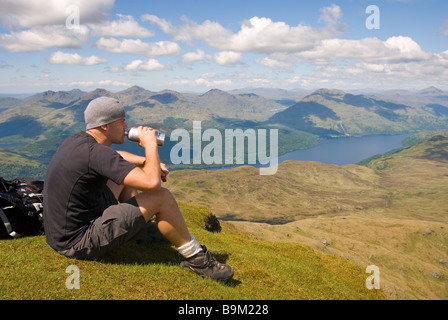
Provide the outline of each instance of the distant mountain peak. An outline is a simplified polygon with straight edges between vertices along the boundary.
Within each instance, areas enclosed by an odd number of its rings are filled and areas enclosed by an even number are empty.
[[[66,91],[58,91],[58,92],[50,90],[49,90],[36,94],[27,99],[29,101],[41,102],[45,103],[49,101],[52,102],[64,103],[68,103],[77,99],[81,96],[81,95],[85,93],[79,90],[77,92],[76,90]]]
[[[434,86],[430,86],[430,87],[420,90],[419,93],[424,94],[439,94],[443,93],[443,91]]]
[[[135,94],[148,93],[152,93],[152,92],[141,87],[136,85],[133,86],[129,88],[119,92],[121,94],[128,95]]]
[[[223,96],[232,96],[232,95],[226,92],[219,89],[212,89],[201,95],[201,97],[208,96],[216,96],[220,95]]]
[[[144,89],[144,88],[137,85],[135,85],[131,87],[128,89],[137,90],[145,90],[146,91],[146,89]]]
[[[111,93],[107,90],[102,88],[98,88],[96,89],[90,92],[93,93]]]
[[[101,88],[98,88],[94,90],[90,92],[89,92],[82,96],[82,99],[92,100],[94,99],[103,96],[114,97],[116,96],[112,93],[106,90]]]
[[[163,104],[167,104],[176,102],[181,99],[183,99],[183,96],[179,93],[175,91],[169,90],[164,90],[151,96],[150,99],[155,100]]]
[[[56,94],[56,92],[51,90],[48,90],[44,92],[43,91],[42,96],[46,97],[44,96],[54,96],[52,95]]]

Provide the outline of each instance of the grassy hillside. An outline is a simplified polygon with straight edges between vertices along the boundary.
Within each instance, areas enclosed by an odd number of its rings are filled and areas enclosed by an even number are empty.
[[[205,221],[213,214],[205,208],[180,202],[181,210],[186,219],[191,231],[199,241],[205,244],[218,260],[231,264],[235,270],[234,278],[229,283],[222,283],[203,278],[185,271],[180,268],[176,251],[168,244],[161,243],[145,244],[130,243],[119,249],[101,261],[81,261],[68,259],[57,254],[46,244],[43,236],[0,241],[0,299],[176,299],[232,299],[276,299],[285,300],[310,299],[386,299],[382,290],[368,290],[365,286],[367,275],[365,269],[338,256],[323,254],[301,244],[266,241],[249,238],[231,223],[221,222],[222,229],[221,233],[212,233],[204,229]],[[71,265],[77,265],[80,273],[80,290],[70,290],[66,289],[66,279],[70,274],[66,273],[66,268]]]
[[[254,239],[304,244],[315,250],[342,257],[360,266],[377,265],[380,271],[381,281],[381,288],[387,295],[389,299],[448,299],[447,269],[448,223],[410,219],[381,217],[368,213],[364,215],[351,215],[335,217],[324,217],[303,219],[283,225],[274,225],[244,222],[233,222],[235,226],[245,231]]]
[[[25,156],[14,153],[0,150],[0,168],[1,176],[7,179],[11,179],[15,177],[26,176],[45,176],[46,171],[47,167],[39,162],[29,158]]]
[[[356,211],[383,204],[386,193],[380,188],[378,176],[369,168],[358,166],[346,166],[342,167],[315,162],[287,161],[279,165],[276,175],[269,176],[259,176],[259,169],[248,166],[239,167],[231,170],[208,171],[204,170],[188,170],[176,171],[172,173],[167,186],[179,199],[211,208],[219,218],[237,220],[257,221],[271,223],[282,223],[308,217],[323,215],[330,215]]]
[[[383,288],[392,299],[448,299],[448,133],[436,135],[417,145],[372,161],[366,166],[349,165],[339,166],[310,162],[286,162],[280,165],[277,174],[273,176],[259,176],[257,170],[246,167],[216,172],[205,171],[195,172],[190,171],[172,172],[170,188],[179,199],[206,205],[220,217],[234,219],[234,225],[254,239],[306,244],[317,250],[341,256],[362,266],[374,264],[380,268]],[[260,222],[251,224],[248,220]]]

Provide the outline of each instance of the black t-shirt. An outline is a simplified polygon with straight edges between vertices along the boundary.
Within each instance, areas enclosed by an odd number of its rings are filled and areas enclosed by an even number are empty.
[[[100,144],[90,135],[83,131],[66,139],[54,155],[48,167],[44,183],[44,224],[47,243],[53,248],[59,251],[69,249],[80,240],[83,234],[87,229],[91,221],[102,215],[101,194],[109,179],[120,185],[126,176],[135,166],[125,160],[115,151],[110,147]]]

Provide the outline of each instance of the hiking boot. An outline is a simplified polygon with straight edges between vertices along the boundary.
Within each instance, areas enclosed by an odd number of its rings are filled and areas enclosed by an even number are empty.
[[[212,257],[210,253],[204,245],[201,246],[203,250],[192,257],[184,259],[180,264],[182,268],[188,270],[197,274],[211,278],[215,280],[219,280],[224,281],[229,280],[233,277],[234,271],[232,267],[228,265],[219,263]]]

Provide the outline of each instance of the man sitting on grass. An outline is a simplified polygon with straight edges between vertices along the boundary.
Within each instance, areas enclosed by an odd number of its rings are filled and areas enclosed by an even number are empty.
[[[160,163],[156,135],[156,131],[148,127],[138,127],[138,133],[141,147],[145,149],[145,158],[125,152],[116,152],[109,146],[124,143],[126,125],[124,108],[117,99],[106,97],[100,97],[90,102],[85,111],[86,130],[67,138],[59,148],[49,164],[44,185],[44,223],[47,244],[64,256],[80,259],[98,259],[120,245],[136,237],[142,230],[150,219],[155,215],[159,230],[175,247],[183,258],[180,264],[183,268],[217,280],[227,280],[232,278],[234,272],[232,267],[218,262],[211,256],[209,251],[190,234],[176,201],[169,190],[161,187],[161,179],[165,180],[168,173],[166,166]]]

